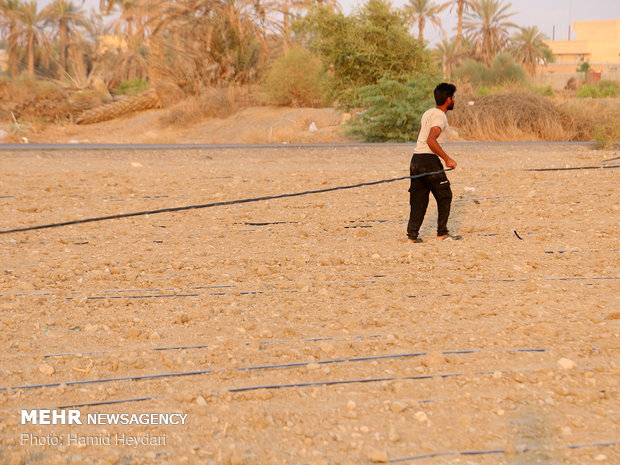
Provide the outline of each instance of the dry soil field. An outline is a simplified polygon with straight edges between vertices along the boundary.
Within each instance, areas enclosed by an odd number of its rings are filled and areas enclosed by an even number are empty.
[[[463,241],[434,242],[435,204],[431,201],[420,244],[406,244],[407,181],[313,195],[0,235],[0,464],[358,464],[382,462],[436,464],[620,464],[620,414],[618,184],[618,169],[529,171],[523,169],[615,165],[617,153],[595,151],[579,145],[449,144],[447,149],[461,165],[449,174],[455,196],[450,225]],[[408,175],[410,146],[139,151],[4,152],[0,154],[0,230],[83,218],[325,188]],[[184,425],[86,424],[88,414],[127,414],[163,413],[184,415]],[[83,425],[22,424],[21,410],[62,408],[79,411]]]

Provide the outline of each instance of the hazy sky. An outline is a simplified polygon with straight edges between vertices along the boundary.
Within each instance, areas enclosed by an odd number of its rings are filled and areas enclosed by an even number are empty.
[[[536,26],[551,39],[555,25],[555,40],[566,40],[568,36],[568,26],[572,21],[620,19],[620,0],[515,0],[507,3],[512,3],[509,11],[516,13],[511,17],[511,21],[521,26]],[[456,19],[456,11],[445,10],[440,16],[448,37],[455,35]],[[444,35],[432,25],[427,23],[424,34],[425,39],[433,43],[439,42]],[[346,15],[356,7],[363,4],[364,0],[339,0]],[[99,5],[99,0],[72,0],[77,4],[81,4],[88,9]],[[393,6],[399,8],[406,4],[408,0],[392,0]],[[42,6],[46,4],[51,0],[41,0],[37,2]],[[445,0],[435,0],[437,4],[444,3]],[[577,39],[573,33],[571,39]]]
[[[512,4],[508,11],[516,13],[509,20],[520,26],[536,26],[551,39],[555,25],[555,40],[568,40],[568,25],[575,21],[620,19],[620,0],[516,0],[510,2],[504,1],[503,4]],[[447,31],[448,38],[457,34],[455,30],[457,22],[456,10],[455,7],[452,11],[446,10],[440,14],[443,26]],[[443,34],[432,25],[426,24],[424,34],[424,38],[435,44],[443,38]],[[348,12],[364,2],[360,0],[340,0],[345,12]],[[394,7],[401,7],[407,4],[408,0],[393,0]],[[434,0],[438,4],[445,3],[445,0]],[[576,40],[573,33],[571,39]]]

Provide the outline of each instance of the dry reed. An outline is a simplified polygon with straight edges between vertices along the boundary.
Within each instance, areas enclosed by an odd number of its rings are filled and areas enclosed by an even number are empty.
[[[476,98],[461,97],[451,117],[451,124],[458,128],[460,135],[468,140],[487,141],[544,141],[577,140],[579,134],[578,125],[572,115],[558,106],[550,99],[532,93],[522,92],[508,92]]]

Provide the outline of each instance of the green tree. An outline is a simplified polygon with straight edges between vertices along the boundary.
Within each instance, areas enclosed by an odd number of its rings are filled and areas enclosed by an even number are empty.
[[[423,44],[408,32],[404,19],[398,12],[393,11],[385,0],[369,0],[363,7],[351,16],[346,16],[319,6],[315,7],[298,27],[298,34],[306,33],[309,41],[309,47],[321,57],[325,69],[329,72],[330,78],[328,86],[331,98],[337,100],[341,107],[349,107],[355,99],[354,93],[357,88],[367,85],[375,84],[384,77],[402,82],[415,73],[429,71],[432,65],[430,53],[424,49]]]
[[[503,4],[501,0],[479,0],[473,7],[470,13],[466,15],[463,26],[470,34],[476,48],[476,54],[479,59],[488,65],[490,65],[496,55],[503,50],[508,41],[510,28],[518,27],[513,23],[508,21],[509,17],[515,14],[507,11],[511,6],[511,3]]]
[[[409,3],[404,8],[404,12],[408,21],[418,25],[418,38],[422,43],[424,40],[423,33],[427,20],[437,27],[441,29],[441,20],[438,15],[443,10],[444,6],[436,4],[431,0],[409,0]]]
[[[413,76],[409,76],[407,82],[403,82],[387,78],[380,79],[378,83],[360,88],[356,91],[357,105],[366,108],[364,112],[349,123],[349,134],[361,136],[368,142],[411,142],[416,140],[422,114],[434,104],[433,97],[433,90],[437,83],[437,78],[427,74],[418,74]]]
[[[511,38],[510,50],[514,57],[523,67],[527,73],[531,76],[535,75],[537,65],[546,63],[549,55],[549,48],[543,41],[548,39],[544,34],[539,31],[537,26],[523,27]]]
[[[19,61],[18,50],[19,46],[18,39],[18,19],[21,3],[19,0],[0,0],[0,28],[2,31],[2,37],[7,39],[8,64],[11,76],[16,77],[19,73]]]

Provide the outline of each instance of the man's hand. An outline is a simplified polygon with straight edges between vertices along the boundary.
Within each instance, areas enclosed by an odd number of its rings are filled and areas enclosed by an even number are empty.
[[[430,129],[429,135],[427,139],[427,143],[430,149],[437,155],[445,161],[446,167],[454,169],[457,165],[456,161],[449,157],[443,150],[437,140],[441,132],[441,128],[435,126]]]
[[[446,161],[445,159],[446,165],[446,167],[449,168],[455,169],[457,166],[457,162],[451,158],[449,157],[447,157]]]

